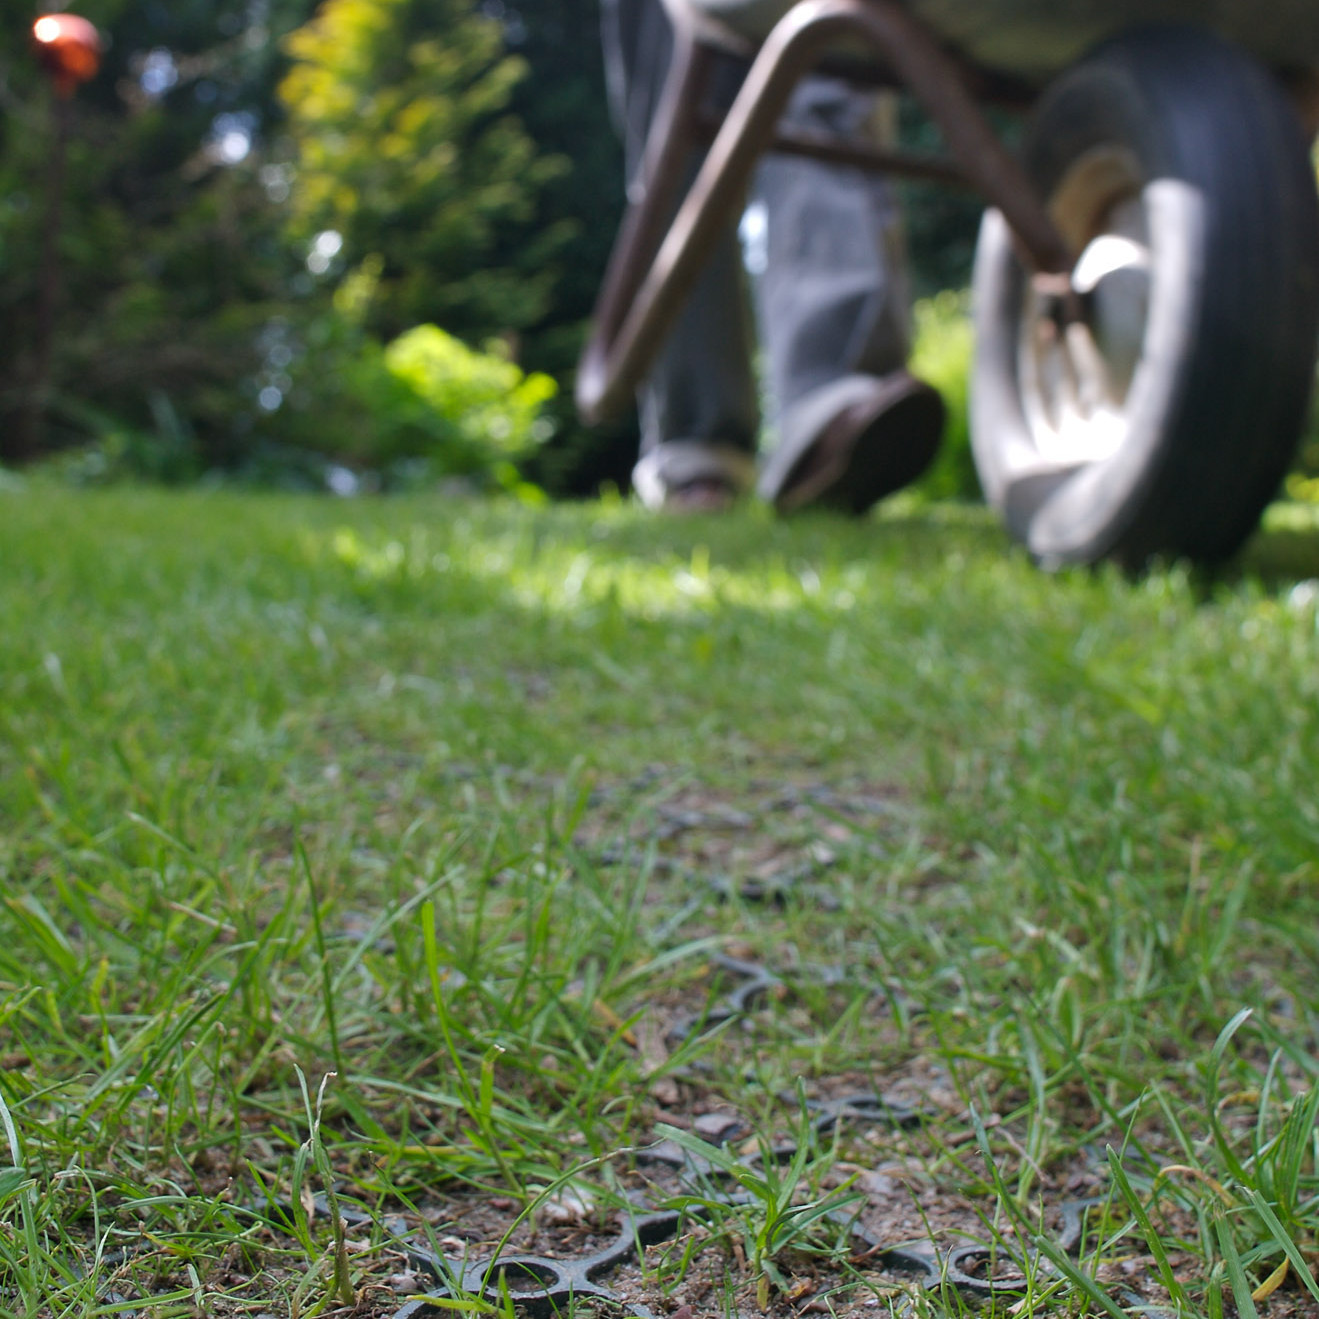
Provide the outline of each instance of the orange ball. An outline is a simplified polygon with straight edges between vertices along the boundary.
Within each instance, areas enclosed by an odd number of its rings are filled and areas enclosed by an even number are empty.
[[[68,96],[79,83],[90,80],[98,71],[103,45],[96,28],[86,19],[74,14],[58,13],[40,16],[35,22],[32,31],[33,45],[40,63],[52,77],[58,91]]]

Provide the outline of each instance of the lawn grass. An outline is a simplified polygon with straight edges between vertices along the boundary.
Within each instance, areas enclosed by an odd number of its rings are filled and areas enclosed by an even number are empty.
[[[430,499],[337,501],[223,493],[71,492],[33,484],[0,489],[0,1313],[393,1314],[411,1281],[399,1234],[428,1233],[438,1252],[490,1255],[501,1240],[546,1254],[580,1252],[639,1185],[689,1216],[619,1287],[655,1311],[959,1314],[971,1301],[856,1257],[835,1220],[804,1208],[848,1206],[878,1241],[987,1242],[1022,1266],[1011,1296],[985,1302],[993,1313],[1315,1313],[1319,982],[1319,533],[1304,514],[1282,510],[1231,576],[1209,582],[1182,571],[1038,573],[978,509],[895,505],[874,521],[654,520],[623,504],[537,509]],[[717,1160],[795,1138],[795,1162],[749,1161],[741,1202],[677,1187],[636,1155],[668,1127]],[[801,1104],[865,1090],[912,1104],[915,1125],[853,1120],[817,1136]],[[732,956],[778,977],[726,1020]],[[1079,1250],[1056,1246],[1059,1206],[1093,1199]],[[721,1114],[742,1124],[727,1151],[714,1135]]]

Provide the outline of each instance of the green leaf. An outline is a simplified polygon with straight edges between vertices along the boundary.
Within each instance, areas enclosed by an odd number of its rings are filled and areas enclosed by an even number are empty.
[[[1264,1222],[1276,1244],[1282,1249],[1297,1275],[1315,1300],[1319,1302],[1319,1287],[1303,1256],[1284,1227],[1259,1191],[1252,1188],[1248,1193],[1248,1201]]]
[[[1219,1033],[1211,1053],[1211,1057],[1216,1067],[1221,1063],[1228,1044],[1241,1027],[1253,1014],[1253,1009],[1247,1007],[1240,1010],[1229,1020]]]
[[[1080,1271],[1069,1257],[1049,1238],[1038,1235],[1033,1239],[1037,1248],[1071,1283],[1085,1294],[1089,1299],[1115,1319],[1127,1319],[1127,1315],[1107,1293],[1096,1284],[1094,1280]]]
[[[1258,1313],[1252,1295],[1253,1290],[1245,1274],[1232,1232],[1232,1226],[1225,1213],[1215,1213],[1214,1226],[1238,1310],[1239,1319],[1258,1319]]]
[[[756,1189],[763,1199],[768,1197],[769,1189],[764,1179],[758,1176],[739,1159],[724,1147],[712,1144],[685,1130],[662,1123],[657,1123],[655,1129],[660,1136],[671,1141],[687,1152],[735,1178],[739,1183],[750,1189]]]
[[[1106,1155],[1108,1164],[1116,1186],[1125,1204],[1135,1218],[1148,1247],[1154,1258],[1165,1287],[1180,1310],[1189,1306],[1189,1300],[1173,1269],[1169,1255],[1143,1204],[1131,1185],[1118,1154],[1111,1146],[1106,1146]]]
[[[8,1198],[20,1189],[28,1180],[28,1175],[26,1169],[12,1166],[5,1168],[0,1168],[0,1199]]]

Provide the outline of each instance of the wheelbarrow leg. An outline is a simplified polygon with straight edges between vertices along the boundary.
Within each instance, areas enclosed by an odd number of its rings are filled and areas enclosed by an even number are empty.
[[[667,77],[647,140],[638,176],[628,183],[628,207],[616,239],[594,311],[594,340],[613,341],[655,256],[679,204],[693,151],[697,148],[703,92],[716,52],[698,40],[690,23],[673,24],[673,51]]]

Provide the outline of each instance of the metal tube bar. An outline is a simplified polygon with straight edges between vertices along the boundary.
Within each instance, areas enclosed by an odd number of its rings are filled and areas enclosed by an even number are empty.
[[[610,342],[632,304],[643,275],[652,262],[678,204],[691,153],[697,141],[696,125],[704,83],[715,53],[710,47],[697,43],[692,25],[674,22],[674,50],[665,83],[648,136],[638,178],[628,181],[629,205],[616,238],[594,312],[593,341]]]
[[[963,169],[954,162],[935,154],[922,154],[877,146],[858,140],[851,140],[822,133],[812,133],[780,128],[767,148],[767,153],[797,156],[874,172],[928,180],[953,186],[970,187],[969,182]],[[706,142],[713,141],[718,129],[702,120],[698,125],[698,131]]]
[[[997,140],[961,81],[955,64],[896,0],[801,0],[776,26],[759,53],[695,181],[643,278],[633,251],[616,252],[618,274],[610,270],[608,317],[601,318],[579,364],[576,394],[579,410],[587,421],[601,420],[623,407],[643,375],[721,231],[730,222],[759,156],[772,143],[780,116],[795,85],[831,48],[860,41],[885,60],[940,127],[948,149],[971,183],[1004,213],[1027,259],[1036,270],[1053,273],[1069,270],[1073,259],[1019,165]],[[659,211],[648,194],[642,206],[653,220]]]
[[[873,172],[941,183],[956,187],[971,187],[965,171],[956,164],[936,157],[832,140],[824,136],[781,133],[772,142],[768,150],[773,153],[807,158]]]

